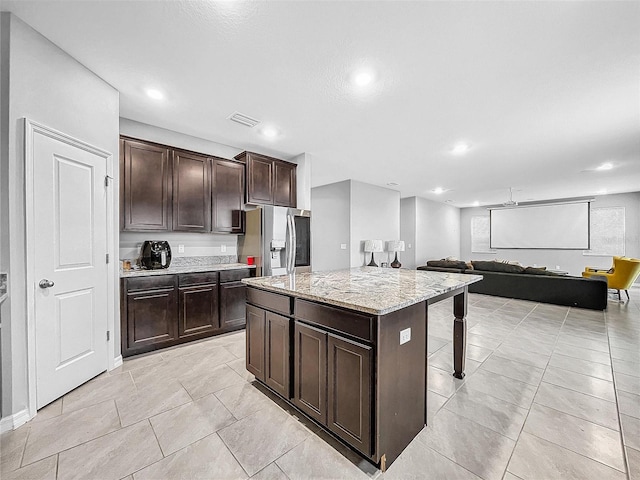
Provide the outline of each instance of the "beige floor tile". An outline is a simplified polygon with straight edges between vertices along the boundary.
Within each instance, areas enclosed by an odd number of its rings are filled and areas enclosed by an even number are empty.
[[[16,470],[2,474],[1,476],[3,480],[55,480],[57,472],[57,464],[58,456],[54,454],[53,456],[46,458]]]
[[[22,465],[24,466],[75,446],[112,432],[120,428],[120,424],[114,400],[108,400],[96,405],[67,413],[32,425],[25,449]]]
[[[507,471],[503,477],[503,480],[524,480],[519,477]]]
[[[640,363],[640,349],[630,349],[632,350],[627,349],[617,348],[612,346],[610,349],[612,359],[616,359],[625,361],[630,362]]]
[[[463,381],[454,377],[451,372],[444,371],[430,366],[428,370],[427,389],[448,398],[462,385]]]
[[[534,402],[574,416],[609,428],[613,430],[619,430],[618,421],[618,414],[615,402],[609,401],[562,387],[542,382],[535,397]]]
[[[493,354],[480,366],[479,371],[484,370],[506,377],[535,386],[539,384],[542,378],[544,371],[542,368],[538,368],[531,365],[521,363],[521,362],[509,359]]]
[[[556,444],[621,471],[625,471],[623,455],[619,432],[573,416],[534,403],[531,409],[523,430],[528,433]]]
[[[59,399],[38,410],[36,415],[31,421],[31,423],[35,423],[39,422],[43,420],[47,420],[58,416],[62,414],[63,398],[59,398]]]
[[[305,428],[295,419],[275,405],[267,405],[265,408],[217,432],[224,442],[249,475],[254,474],[303,441],[311,434],[309,430]]]
[[[223,364],[209,369],[208,373],[191,372],[181,377],[180,381],[191,397],[195,399],[216,392],[229,386],[246,383],[243,377],[239,375],[227,365]]]
[[[555,348],[554,352],[562,355],[603,364],[607,365],[611,365],[611,360],[608,352],[599,352],[597,351],[566,344],[558,343]]]
[[[515,347],[507,345],[504,343],[495,351],[494,355],[514,361],[533,366],[542,369],[546,368],[550,355],[537,353],[525,350],[520,347]]]
[[[426,432],[421,432],[419,437],[432,449],[486,480],[500,480],[505,470],[511,454],[515,445],[514,441],[489,429],[443,408],[436,416],[431,427],[427,427]]]
[[[63,412],[66,413],[103,402],[108,399],[115,399],[135,393],[136,389],[130,374],[127,372],[115,375],[107,375],[101,376],[82,385],[67,394],[63,398]]]
[[[523,432],[518,441],[507,470],[525,480],[555,479],[572,480],[600,480],[604,479],[617,480],[625,480],[626,475],[619,471],[554,444],[524,432]]]
[[[219,480],[228,479],[243,479],[248,477],[246,473],[217,435],[214,433],[141,470],[134,474],[134,480],[185,479]]]
[[[579,347],[593,350],[605,353],[609,352],[609,347],[605,337],[604,339],[586,338],[582,336],[578,336],[573,333],[565,333],[561,332],[558,337],[558,343],[566,344]]]
[[[502,342],[503,341],[498,339],[468,332],[467,337],[467,341],[468,345],[473,345],[490,350],[494,350],[499,347]]]
[[[169,382],[176,379],[179,375],[183,375],[188,370],[188,366],[183,362],[183,356],[162,361],[157,364],[136,369],[130,372],[134,382],[139,389],[144,389],[152,386]]]
[[[169,455],[199,440],[236,421],[233,416],[215,396],[211,394],[200,399],[175,408],[150,418],[150,421],[162,450],[165,456]]]
[[[615,373],[615,379],[616,389],[630,393],[640,395],[640,377],[628,375],[620,373]]]
[[[622,391],[618,391],[617,394],[619,412],[625,415],[640,419],[640,395],[637,395]]]
[[[572,372],[584,374],[609,381],[613,380],[611,366],[567,356],[554,353],[549,361],[549,365],[555,367]]]
[[[17,429],[0,434],[0,473],[4,474],[9,471],[16,470],[21,466],[22,458],[27,439],[30,429],[30,424],[26,424]]]
[[[453,365],[453,355],[452,351],[448,351],[446,347],[445,347],[429,357],[429,365],[431,366],[447,372],[453,373],[454,370]],[[466,375],[470,375],[477,370],[481,363],[471,359],[467,354],[464,371],[465,371]]]
[[[640,451],[626,446],[626,450],[629,468],[629,476],[630,480],[640,480]]]
[[[624,444],[627,446],[640,450],[640,419],[621,414],[620,419],[622,425]]]
[[[438,411],[442,408],[443,405],[447,402],[448,398],[431,391],[427,391],[427,424],[430,425]]]
[[[613,359],[613,369],[615,373],[620,373],[636,377],[640,377],[640,363],[636,362],[631,362],[618,359]],[[640,345],[640,342],[637,343]]]
[[[128,426],[150,417],[187,403],[191,402],[192,399],[187,392],[177,380],[169,380],[165,383],[154,384],[147,387],[140,387],[137,393],[116,400],[116,403],[122,426]]]
[[[256,379],[254,375],[247,371],[246,366],[246,359],[236,359],[226,363],[226,365],[233,369],[236,373],[240,375],[245,381],[250,382]]]
[[[241,340],[225,345],[224,348],[233,354],[237,358],[245,359],[246,353],[246,345],[245,341]]]
[[[242,383],[222,389],[216,392],[215,395],[233,415],[237,419],[243,418],[263,408],[273,401],[253,385],[248,383]]]
[[[141,368],[160,365],[159,364],[165,360],[160,352],[155,352],[148,354],[144,354],[131,357],[124,359],[122,365],[110,371],[110,375],[129,371]]]
[[[368,476],[325,442],[315,435],[311,435],[304,441],[276,460],[278,467],[290,478],[304,478],[308,480],[330,480],[338,477],[343,478],[368,480]]]
[[[118,480],[155,462],[162,459],[162,454],[152,429],[148,421],[145,420],[137,424],[122,429],[73,448],[59,454],[58,469],[58,480],[85,480],[89,479],[112,480]]]
[[[553,351],[553,343],[549,344],[550,343],[542,342],[533,336],[533,334],[524,336],[517,330],[504,341],[502,345],[505,346],[523,350],[529,352],[542,355],[546,357],[549,357]]]
[[[471,392],[479,392],[484,393],[526,409],[530,407],[536,392],[536,387],[480,368],[474,375],[466,379],[465,384],[465,389]]]
[[[456,393],[447,403],[444,408],[456,414],[471,420],[513,440],[517,440],[528,413],[528,409],[522,408],[487,394],[472,390],[468,390],[465,385],[456,392]]]
[[[615,402],[615,393],[613,383],[608,381],[585,375],[560,369],[552,366],[548,366],[543,377],[543,382],[552,384],[603,399],[611,402]]]
[[[179,375],[178,378],[181,379],[185,376],[189,376],[201,374],[207,374],[214,367],[225,364],[227,362],[235,360],[237,358],[223,346],[220,346],[208,349],[204,349],[196,353],[181,357],[187,367],[184,375]]]
[[[270,464],[251,477],[252,480],[289,480],[287,476],[282,471],[274,462]]]

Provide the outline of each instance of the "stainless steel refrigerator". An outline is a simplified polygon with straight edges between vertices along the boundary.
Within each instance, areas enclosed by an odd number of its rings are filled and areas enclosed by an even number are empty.
[[[240,262],[247,262],[247,257],[254,257],[256,268],[256,276],[270,276],[311,271],[311,211],[275,206],[261,206],[255,209],[246,211],[246,223],[245,236],[238,236],[238,254]]]

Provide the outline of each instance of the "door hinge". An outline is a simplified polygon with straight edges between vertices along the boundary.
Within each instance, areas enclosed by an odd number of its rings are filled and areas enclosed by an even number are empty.
[[[110,331],[107,331],[106,333],[107,341],[111,340],[110,339]]]
[[[106,263],[108,264],[110,260],[109,254],[107,252],[106,257]]]
[[[105,179],[105,183],[104,181],[105,187],[108,187],[111,179],[112,181],[113,179],[114,178],[106,174]]]

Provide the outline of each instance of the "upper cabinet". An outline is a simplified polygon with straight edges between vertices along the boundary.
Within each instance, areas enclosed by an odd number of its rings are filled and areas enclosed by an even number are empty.
[[[122,139],[120,145],[120,170],[121,180],[120,185],[121,229],[127,231],[171,231],[172,166],[170,159],[170,150],[163,146],[127,139]]]
[[[244,218],[243,214],[245,181],[244,166],[236,162],[222,159],[214,158],[212,162],[213,192],[213,231],[219,233],[244,233]]]
[[[246,151],[235,157],[246,164],[246,197],[247,203],[256,204],[268,204],[291,207],[296,207],[297,202],[296,185],[296,165],[285,161]]]
[[[173,151],[173,231],[211,232],[211,215],[212,193],[211,186],[211,160],[206,156],[180,151]]]
[[[128,138],[120,138],[120,156],[121,188],[120,193],[121,229],[125,231],[175,231],[229,233],[244,233],[243,214],[245,190],[245,166],[241,163]]]

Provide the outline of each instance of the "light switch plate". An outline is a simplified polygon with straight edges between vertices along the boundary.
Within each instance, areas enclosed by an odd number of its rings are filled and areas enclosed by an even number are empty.
[[[340,243],[340,247],[342,250],[346,250],[347,249],[347,245],[346,243],[342,243],[341,245]]]
[[[184,253],[184,246],[183,244],[179,244],[178,247],[178,253]]]
[[[225,253],[227,250],[227,246],[223,244],[222,246],[221,244],[221,253]]]
[[[411,328],[406,328],[408,329],[401,330],[400,333],[400,345],[402,345],[410,341],[411,339]]]

